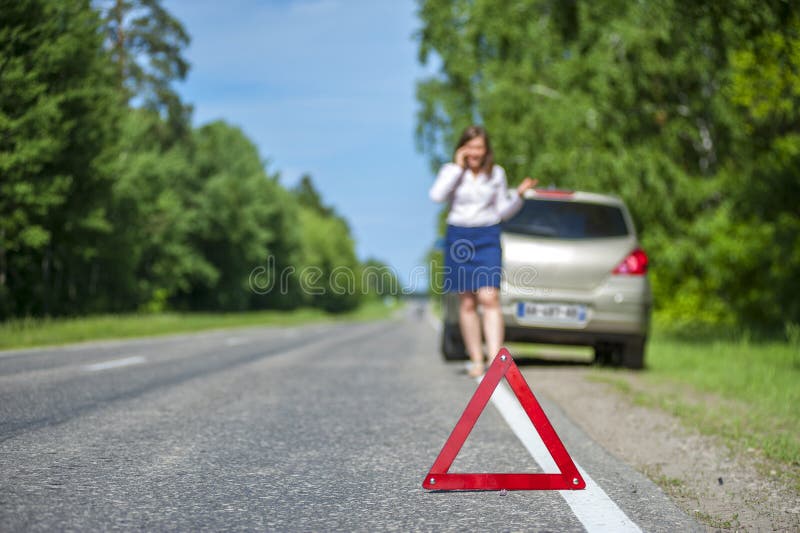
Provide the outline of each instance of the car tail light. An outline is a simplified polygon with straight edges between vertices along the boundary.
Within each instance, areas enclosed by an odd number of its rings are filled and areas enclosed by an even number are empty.
[[[570,190],[550,189],[534,189],[537,196],[554,197],[570,197],[574,195],[574,192]]]
[[[642,275],[646,274],[648,265],[648,258],[645,252],[642,249],[638,248],[633,251],[613,270],[612,274],[635,275]]]

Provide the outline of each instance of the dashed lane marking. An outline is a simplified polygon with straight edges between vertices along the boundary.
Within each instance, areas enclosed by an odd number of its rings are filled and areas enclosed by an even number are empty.
[[[146,363],[146,358],[142,356],[135,356],[126,358],[107,361],[84,366],[83,369],[89,372],[94,372],[123,367]]]

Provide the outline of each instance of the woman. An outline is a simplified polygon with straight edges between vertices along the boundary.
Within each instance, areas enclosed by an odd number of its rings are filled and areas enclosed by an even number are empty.
[[[499,299],[501,271],[500,222],[514,214],[521,207],[523,193],[537,184],[528,177],[513,191],[509,193],[504,169],[495,163],[487,131],[480,126],[470,126],[463,133],[456,148],[453,162],[442,167],[430,191],[430,198],[437,202],[450,201],[450,206],[447,221],[444,280],[445,290],[458,292],[460,329],[472,364],[469,373],[474,378],[484,373],[480,318],[477,312],[478,304],[483,308],[483,329],[490,362],[502,347],[504,332],[504,324]]]

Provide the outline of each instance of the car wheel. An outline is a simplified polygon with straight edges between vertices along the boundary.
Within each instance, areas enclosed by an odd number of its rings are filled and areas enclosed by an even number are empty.
[[[621,362],[626,368],[635,369],[640,369],[644,368],[644,357],[646,341],[646,337],[642,337],[628,342],[622,345]]]
[[[618,345],[610,344],[599,344],[594,347],[595,355],[595,364],[602,366],[619,366],[621,357],[620,356],[620,349]]]
[[[468,357],[458,324],[445,324],[443,328],[441,347],[441,351],[444,359],[449,361],[462,360],[467,360]]]
[[[624,343],[614,344],[608,343],[600,344],[595,346],[595,363],[602,366],[624,367],[631,369],[642,369],[644,366],[644,355],[646,338],[636,338]]]

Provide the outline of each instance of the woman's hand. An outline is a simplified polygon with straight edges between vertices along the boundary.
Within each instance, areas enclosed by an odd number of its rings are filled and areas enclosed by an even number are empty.
[[[467,164],[466,160],[467,150],[467,146],[463,146],[457,150],[455,155],[454,162],[462,168],[466,169]]]
[[[538,179],[531,179],[530,177],[526,177],[521,184],[517,188],[517,192],[521,197],[524,193],[524,192],[535,187],[538,182]]]

